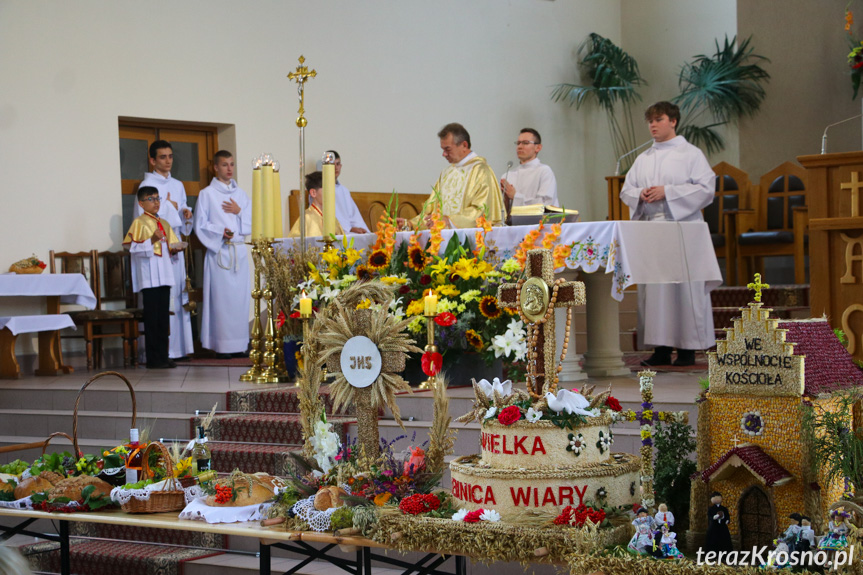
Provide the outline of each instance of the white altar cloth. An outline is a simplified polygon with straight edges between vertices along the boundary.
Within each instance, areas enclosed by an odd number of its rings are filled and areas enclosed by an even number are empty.
[[[0,317],[0,330],[7,327],[13,335],[17,335],[21,333],[29,333],[58,330],[69,328],[75,329],[75,323],[68,314],[50,314],[46,315],[30,315],[22,316]]]
[[[566,268],[595,272],[601,268],[607,274],[613,274],[611,296],[618,301],[623,300],[623,291],[632,284],[652,284],[704,281],[711,290],[721,284],[722,279],[706,222],[599,221],[591,222],[563,223],[557,245],[572,245],[572,251],[566,262]],[[486,236],[487,246],[498,249],[503,260],[513,256],[527,233],[535,229],[535,225],[494,227]],[[477,229],[443,230],[442,251],[455,233],[462,243],[466,237],[473,243]],[[355,249],[370,248],[376,241],[376,234],[348,234],[348,238],[353,239]],[[398,232],[395,245],[408,241],[413,232]],[[306,246],[319,245],[318,238],[306,238]],[[420,244],[425,245],[430,233],[426,231],[421,233]],[[286,238],[278,241],[287,246],[298,240],[294,238]],[[544,234],[551,229],[547,225]],[[536,244],[541,244],[541,235]]]
[[[83,306],[88,309],[94,309],[97,302],[96,298],[85,277],[81,273],[58,274],[11,274],[0,274],[0,297],[25,296],[59,296],[60,302],[64,304],[75,304]]]

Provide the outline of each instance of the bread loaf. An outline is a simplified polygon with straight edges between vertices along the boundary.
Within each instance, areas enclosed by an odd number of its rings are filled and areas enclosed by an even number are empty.
[[[93,485],[95,488],[91,497],[95,497],[99,495],[109,496],[112,489],[111,485],[96,477],[83,475],[81,476],[68,478],[61,481],[48,491],[48,495],[50,499],[55,499],[59,497],[65,497],[73,501],[77,501],[82,499],[82,490],[89,485]]]
[[[346,495],[347,493],[344,489],[334,486],[327,486],[321,488],[315,496],[314,503],[315,510],[322,511],[329,509],[342,506],[342,495]]]
[[[44,491],[49,490],[53,487],[52,483],[46,479],[36,476],[38,477],[30,477],[19,482],[14,491],[14,497],[17,499],[21,499],[29,496],[34,493],[40,493]]]
[[[274,491],[270,486],[270,481],[263,482],[260,478],[253,476],[245,476],[235,479],[228,477],[217,480],[215,485],[232,486],[236,497],[232,500],[222,503],[217,503],[215,494],[208,496],[205,502],[207,506],[228,507],[237,507],[260,504],[274,497]]]

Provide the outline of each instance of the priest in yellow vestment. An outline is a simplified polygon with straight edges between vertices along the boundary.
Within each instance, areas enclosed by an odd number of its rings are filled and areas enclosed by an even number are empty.
[[[426,204],[425,213],[411,220],[413,227],[428,228],[427,215],[438,208],[449,228],[476,228],[476,218],[485,213],[488,220],[493,224],[500,224],[502,217],[502,201],[498,181],[492,169],[484,159],[472,151],[469,133],[461,124],[451,123],[443,127],[438,134],[443,155],[451,164],[440,175],[435,185],[436,194],[432,194]]]
[[[305,186],[308,191],[310,203],[304,214],[305,220],[305,237],[323,236],[323,229],[322,172],[316,171],[307,175],[305,181]],[[289,237],[300,237],[300,220],[298,218],[291,227]],[[337,219],[335,235],[340,235],[344,233]]]

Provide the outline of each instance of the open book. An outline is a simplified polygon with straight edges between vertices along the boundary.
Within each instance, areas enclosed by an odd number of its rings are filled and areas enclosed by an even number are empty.
[[[534,204],[533,205],[513,206],[510,211],[511,220],[512,225],[523,225],[527,224],[538,223],[542,216],[553,214],[560,214],[564,216],[562,219],[554,218],[555,222],[577,222],[580,213],[576,210],[568,209],[550,205]]]

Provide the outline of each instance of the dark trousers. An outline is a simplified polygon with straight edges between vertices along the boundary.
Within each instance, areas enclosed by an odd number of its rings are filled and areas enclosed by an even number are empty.
[[[143,304],[143,320],[145,332],[145,345],[147,365],[152,366],[166,365],[169,361],[170,307],[170,286],[160,286],[160,287],[141,289]]]

